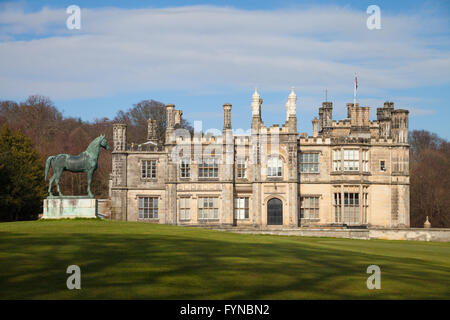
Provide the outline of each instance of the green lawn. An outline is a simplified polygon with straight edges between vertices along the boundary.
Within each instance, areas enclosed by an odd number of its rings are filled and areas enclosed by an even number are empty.
[[[450,243],[432,243],[405,241],[359,240],[237,234],[203,229],[141,223],[111,221],[66,220],[0,223],[0,299],[231,299],[421,299],[450,298]],[[66,267],[73,264],[81,267],[81,290],[67,290],[66,285]],[[367,265],[379,265],[381,269],[381,290],[367,290]]]

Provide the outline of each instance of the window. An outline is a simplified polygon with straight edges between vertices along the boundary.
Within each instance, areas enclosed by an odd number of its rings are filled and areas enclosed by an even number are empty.
[[[359,223],[359,193],[349,193],[345,192],[344,195],[344,223],[355,224]]]
[[[341,150],[333,150],[333,171],[341,171]]]
[[[180,198],[180,220],[189,220],[190,218],[190,198]]]
[[[144,178],[149,178],[153,179],[156,178],[156,160],[142,160],[141,163],[141,177]]]
[[[241,159],[237,160],[237,178],[246,178],[246,161],[244,159]]]
[[[368,198],[368,193],[363,193],[362,204],[362,223],[367,224],[368,222],[368,205],[369,207]]]
[[[317,196],[312,196],[310,197],[301,197],[300,217],[306,219],[319,219],[319,197]]]
[[[319,172],[318,168],[319,158],[319,153],[304,153],[300,154],[299,164],[300,168],[299,167],[300,172],[305,173],[317,173]]]
[[[216,197],[200,197],[198,200],[198,219],[218,219],[218,198]]]
[[[380,162],[380,170],[384,172],[386,171],[386,167],[385,162],[386,161],[382,160]]]
[[[235,219],[248,219],[249,217],[249,197],[239,197],[235,198]]]
[[[334,193],[334,204],[335,218],[335,222],[337,223],[341,223],[342,221],[342,206],[341,208],[342,202],[342,198],[341,193]]]
[[[281,177],[282,175],[282,161],[280,158],[276,157],[273,157],[268,159],[268,163],[267,174],[268,177]]]
[[[346,149],[348,150],[344,150],[344,171],[359,171],[359,150],[357,149]]]
[[[158,217],[158,198],[156,197],[139,197],[139,219],[157,219]]]
[[[180,167],[180,177],[183,178],[189,178],[190,176],[190,164],[189,160],[181,160]]]
[[[199,178],[217,178],[218,176],[218,160],[214,158],[210,158],[208,159],[204,159],[202,163],[199,166]]]
[[[362,171],[365,172],[369,172],[369,167],[368,154],[368,150],[362,150]]]

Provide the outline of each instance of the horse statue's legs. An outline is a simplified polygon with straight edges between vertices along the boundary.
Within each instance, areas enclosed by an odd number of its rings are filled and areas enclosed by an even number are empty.
[[[90,188],[92,180],[92,178],[94,170],[89,170],[88,172],[87,170],[88,184],[87,189],[89,197],[92,198],[94,198],[93,194],[91,192]]]
[[[53,196],[51,191],[53,182],[55,178],[55,174],[53,174],[49,181],[49,185],[48,190],[49,196]]]
[[[57,188],[57,189],[58,194],[61,198],[63,195],[60,190],[59,183],[59,181],[63,171],[63,168],[59,168],[55,170],[55,167],[54,169],[55,173],[54,176],[56,176],[55,179],[56,184]]]

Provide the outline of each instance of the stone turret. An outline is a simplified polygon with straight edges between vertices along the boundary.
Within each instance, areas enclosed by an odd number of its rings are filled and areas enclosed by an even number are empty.
[[[117,123],[113,125],[113,139],[114,151],[125,151],[126,149],[126,140],[127,134],[126,136],[127,129],[127,125],[122,123]]]
[[[296,116],[296,105],[297,97],[295,93],[294,88],[292,88],[288,98],[288,100],[286,104],[286,120],[288,121],[290,117],[295,116]]]
[[[369,113],[370,107],[360,107],[358,103],[355,104],[351,103],[347,103],[348,115],[349,120],[350,118],[351,130],[351,134],[359,136],[370,137],[370,124]]]
[[[319,126],[320,124],[319,131],[322,133],[326,133],[331,131],[332,129],[332,108],[333,110],[332,102],[323,102],[321,108],[319,108]]]
[[[251,105],[252,113],[252,129],[256,130],[260,130],[259,129],[261,122],[261,106],[263,101],[262,100],[257,90],[257,88],[255,88],[255,90],[252,96],[252,101]]]
[[[127,125],[122,123],[117,123],[113,125],[113,142],[114,148],[112,152],[112,167],[110,187],[110,191],[112,204],[111,209],[111,219],[126,220],[126,210],[127,202],[126,191],[122,189],[127,186],[127,150],[126,146],[127,134]]]
[[[228,181],[232,181],[234,177],[234,139],[232,131],[231,118],[231,114],[232,106],[229,102],[223,105],[224,117],[223,138],[222,143],[223,141],[222,149],[223,155],[222,176],[224,180]],[[229,198],[226,204],[227,207],[231,207],[233,205],[232,196],[232,187],[227,185],[225,188],[227,189],[225,198]]]
[[[286,104],[286,117],[287,125],[290,131],[293,132],[297,132],[297,125],[296,110],[296,106],[297,96],[295,92],[293,86],[289,95],[288,100]]]
[[[391,136],[392,123],[391,122],[391,116],[394,110],[394,103],[392,102],[385,102],[383,108],[377,108],[377,119],[379,122],[379,133],[380,137],[385,138],[390,138]]]
[[[394,110],[392,113],[391,122],[391,131],[392,137],[394,142],[401,143],[408,143],[408,132],[409,122],[408,118],[409,110],[399,109],[398,110]]]

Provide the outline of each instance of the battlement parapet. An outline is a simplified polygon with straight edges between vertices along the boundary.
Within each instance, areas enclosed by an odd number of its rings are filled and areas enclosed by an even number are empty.
[[[375,145],[378,144],[391,144],[393,143],[393,139],[391,138],[385,138],[379,137],[381,138],[373,138],[370,140],[371,144]]]
[[[368,144],[371,142],[370,138],[361,137],[345,136],[339,136],[337,137],[332,137],[331,140],[331,144]]]
[[[302,145],[315,145],[320,144],[327,145],[331,143],[331,138],[329,137],[319,137],[308,136],[304,137],[300,137],[299,139],[299,143]]]
[[[163,145],[143,144],[138,144],[132,143],[127,145],[125,151],[128,152],[162,152],[164,151],[164,147]]]

